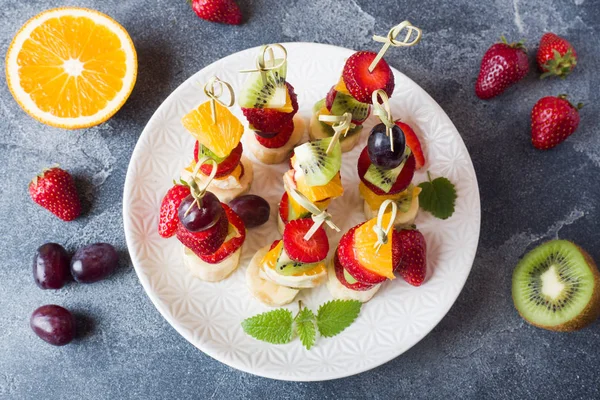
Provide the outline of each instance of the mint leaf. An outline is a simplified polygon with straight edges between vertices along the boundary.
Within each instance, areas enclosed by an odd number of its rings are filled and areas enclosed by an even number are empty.
[[[324,337],[331,337],[337,335],[353,323],[360,311],[362,304],[361,302],[354,300],[333,300],[321,305],[317,314],[317,326],[320,334]]]
[[[455,212],[455,203],[457,196],[455,188],[453,184],[447,178],[441,177],[431,180],[431,176],[428,171],[429,181],[419,184],[419,186],[422,190],[419,196],[419,203],[421,208],[429,212],[436,217],[440,219],[447,219]]]
[[[302,308],[298,314],[295,319],[296,325],[296,329],[299,337],[302,343],[308,351],[314,345],[316,337],[315,319],[315,315],[311,310],[307,308]]]
[[[274,344],[285,344],[291,341],[293,333],[293,317],[292,312],[286,309],[278,309],[264,313],[246,319],[241,323],[244,332],[256,339]]]

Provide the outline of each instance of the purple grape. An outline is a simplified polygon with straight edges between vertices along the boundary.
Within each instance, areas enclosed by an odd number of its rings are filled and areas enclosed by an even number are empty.
[[[203,231],[212,227],[224,213],[223,208],[218,198],[212,192],[205,192],[205,194],[201,201],[200,208],[198,205],[194,205],[190,208],[194,201],[194,199],[192,195],[187,196],[181,203],[178,212],[178,216],[181,222],[186,229],[193,232]],[[189,213],[185,213],[190,209]]]
[[[266,200],[259,196],[255,195],[245,195],[232,200],[229,204],[232,209],[238,214],[245,224],[246,228],[251,228],[259,226],[267,222],[270,215],[270,205]]]
[[[118,264],[118,254],[112,245],[105,243],[96,243],[78,249],[71,260],[71,274],[76,281],[82,283],[92,283],[103,279],[110,275],[116,268]]]
[[[35,310],[31,316],[30,321],[30,326],[37,336],[48,343],[57,346],[62,346],[67,344],[72,341],[75,335],[75,320],[71,312],[64,308],[57,305],[44,305]]]
[[[392,129],[390,136],[386,136],[386,127],[382,122],[373,128],[368,139],[367,148],[369,157],[372,163],[377,166],[384,169],[392,169],[397,167],[402,163],[405,150],[405,137],[403,132],[396,124]],[[394,151],[391,150],[391,146],[390,139],[394,141]]]
[[[69,268],[69,257],[66,251],[61,245],[54,243],[46,243],[38,248],[33,260],[33,276],[36,283],[41,289],[61,289],[71,278]]]

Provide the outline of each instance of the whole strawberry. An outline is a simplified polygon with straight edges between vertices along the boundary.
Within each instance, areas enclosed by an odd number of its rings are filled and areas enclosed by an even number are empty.
[[[41,174],[32,179],[29,185],[29,193],[34,202],[45,208],[64,221],[72,221],[80,215],[81,209],[80,201],[78,196],[73,178],[69,173],[57,167],[48,169],[44,169]]]
[[[536,58],[539,69],[543,72],[540,78],[545,78],[551,76],[557,76],[564,78],[569,75],[577,63],[577,55],[575,50],[569,42],[553,33],[547,33],[542,36]]]
[[[426,274],[426,242],[424,237],[419,230],[402,229],[399,233],[402,245],[402,260],[399,267],[396,271],[403,277],[406,282],[414,286],[419,286],[424,282]]]
[[[199,17],[205,20],[222,23],[236,25],[240,24],[242,21],[242,15],[238,5],[236,4],[234,0],[191,0],[192,8]]]
[[[179,221],[178,214],[178,210],[181,203],[190,193],[190,188],[186,185],[176,184],[168,190],[161,203],[159,215],[158,232],[161,237],[168,238],[175,235]]]
[[[502,43],[497,43],[491,46],[486,52],[482,60],[479,75],[476,82],[475,91],[477,96],[482,99],[489,99],[502,93],[506,88],[522,79],[529,72],[529,65],[526,51],[522,42],[509,44],[503,36]]]
[[[577,129],[580,119],[578,110],[582,108],[583,104],[579,103],[576,107],[566,100],[567,95],[560,95],[557,97],[549,96],[541,99],[534,105],[531,115],[531,130],[532,142],[535,147],[539,149],[546,150],[554,147],[565,140],[569,136]]]

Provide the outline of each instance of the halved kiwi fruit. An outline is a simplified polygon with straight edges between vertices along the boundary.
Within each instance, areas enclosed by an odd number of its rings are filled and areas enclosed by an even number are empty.
[[[396,181],[402,170],[405,164],[406,158],[398,167],[391,169],[385,169],[378,167],[374,164],[372,164],[368,167],[367,171],[364,176],[364,179],[382,190],[387,193],[389,192]]]
[[[370,111],[370,104],[362,103],[353,98],[351,95],[336,91],[333,86],[326,97],[326,108],[334,115],[342,115],[346,112],[350,112],[352,115],[352,120],[355,124],[359,124],[363,122],[368,118]]]
[[[332,138],[326,138],[305,143],[299,146],[294,149],[295,160],[295,164],[305,177],[306,184],[310,186],[319,186],[327,184],[340,170],[342,155],[341,148],[338,141],[329,155],[326,152]]]
[[[210,149],[203,145],[199,145],[198,154],[198,159],[199,159],[205,156],[216,161],[218,163],[220,163],[226,159],[228,157],[219,157],[213,152]]]
[[[592,322],[600,315],[600,274],[592,258],[582,249],[573,243],[565,240],[553,240],[539,246],[524,256],[515,269],[513,274],[512,285],[512,295],[515,306],[520,315],[531,324],[545,329],[557,331],[570,331],[580,329]]]
[[[303,263],[298,262],[291,259],[283,249],[282,249],[275,266],[275,271],[281,275],[288,276],[307,271],[316,267],[316,263],[309,264]]]
[[[288,95],[286,83],[287,63],[283,63],[280,67],[266,72],[266,85],[260,72],[251,72],[248,77],[241,91],[238,102],[241,108],[267,108],[280,109],[286,106]],[[278,59],[275,64],[283,61]]]

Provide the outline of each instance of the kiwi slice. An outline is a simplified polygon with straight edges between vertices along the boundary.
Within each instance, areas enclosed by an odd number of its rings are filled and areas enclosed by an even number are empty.
[[[524,256],[514,270],[512,281],[512,296],[516,309],[524,319],[533,325],[543,328],[556,331],[570,331],[579,329],[584,327],[596,319],[600,313],[600,275],[594,262],[586,252],[573,243],[565,240],[553,240],[539,246]]]
[[[250,73],[243,87],[238,101],[240,106],[244,108],[281,108],[286,105],[287,97],[286,75],[287,71],[287,63],[283,63],[280,67],[266,72],[267,84],[264,83],[260,72],[254,72]],[[275,61],[275,65],[283,60],[278,59]]]
[[[349,95],[341,92],[336,92],[333,102],[330,107],[328,107],[331,114],[336,115],[342,115],[346,112],[350,112],[352,115],[352,121],[364,121],[368,117],[369,113],[369,109],[370,105],[365,103],[361,103]]]
[[[318,118],[312,118],[311,125],[311,131],[318,132],[323,132],[323,135],[314,135],[318,137],[321,136],[328,137],[326,136],[332,137],[335,133],[332,127],[328,124],[318,120]],[[343,141],[348,138],[356,134],[360,133],[363,128],[363,125],[358,125],[353,128],[349,129],[348,133],[345,135],[340,137],[340,141]]]
[[[413,192],[414,186],[411,184],[402,194],[399,198],[395,200],[399,212],[405,213],[409,211],[411,207],[413,199]]]
[[[219,157],[208,148],[204,145],[200,145],[199,147],[198,154],[198,159],[199,159],[205,156],[216,161],[218,163],[220,163],[225,160],[226,157]]]
[[[368,167],[367,171],[364,176],[365,180],[376,186],[382,190],[387,193],[389,192],[396,181],[402,170],[406,162],[406,158],[398,167],[391,169],[383,169],[378,167],[374,164],[372,164]]]
[[[308,142],[294,149],[296,170],[305,176],[306,184],[310,186],[321,186],[326,184],[340,171],[342,158],[341,146],[337,142],[329,155],[326,152],[332,138],[325,138],[318,140]]]
[[[317,114],[318,113],[325,107],[326,103],[326,102],[325,98],[321,99],[322,100],[317,101],[313,107],[313,114]]]
[[[295,261],[289,258],[286,252],[282,249],[275,266],[275,271],[281,275],[288,276],[314,269],[317,263],[308,264]]]
[[[357,283],[357,280],[349,274],[345,268],[343,270],[343,274],[346,281],[347,282],[350,284],[354,284]]]
[[[298,213],[290,206],[289,208],[288,206],[288,221],[290,221],[298,219],[305,218],[311,215],[310,212]]]

